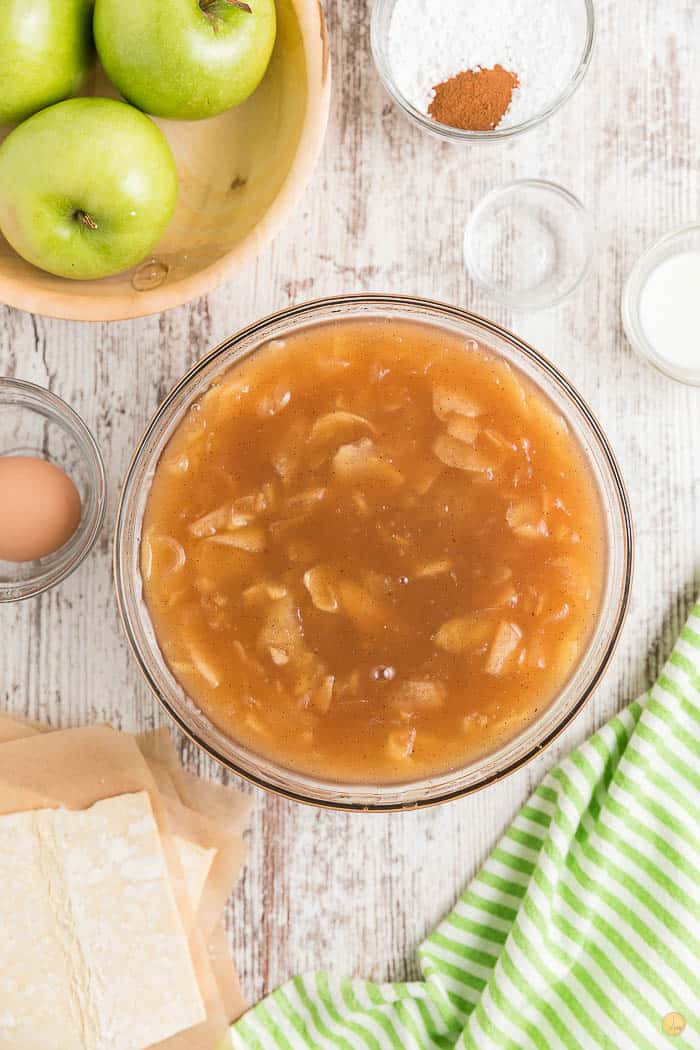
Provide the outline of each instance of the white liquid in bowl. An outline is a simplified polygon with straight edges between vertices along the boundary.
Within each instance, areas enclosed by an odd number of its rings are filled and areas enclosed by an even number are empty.
[[[639,318],[646,338],[659,356],[668,362],[684,370],[700,371],[700,251],[684,251],[664,259],[648,276],[641,292],[639,304]]]

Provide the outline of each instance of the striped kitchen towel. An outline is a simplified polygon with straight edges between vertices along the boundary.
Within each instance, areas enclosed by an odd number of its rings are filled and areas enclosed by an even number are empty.
[[[235,1050],[447,1050],[676,1050],[700,1050],[700,608],[697,604],[660,677],[651,691],[616,717],[545,778],[451,912],[418,950],[424,980],[401,984],[377,984],[314,973],[291,980],[250,1011],[231,1030]]]

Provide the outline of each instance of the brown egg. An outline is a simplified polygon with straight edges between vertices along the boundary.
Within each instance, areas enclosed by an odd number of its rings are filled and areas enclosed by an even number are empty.
[[[0,457],[0,560],[15,562],[31,561],[55,552],[71,537],[79,525],[81,514],[81,500],[75,484],[60,468],[42,459],[26,456]]]

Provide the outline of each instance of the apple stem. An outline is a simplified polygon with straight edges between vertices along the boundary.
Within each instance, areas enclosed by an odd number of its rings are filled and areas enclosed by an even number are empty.
[[[223,0],[229,4],[252,15],[252,6],[244,0]],[[205,14],[213,7],[217,0],[200,0],[200,6]]]
[[[89,213],[78,209],[75,213],[75,219],[82,225],[91,230],[98,230],[98,225]]]

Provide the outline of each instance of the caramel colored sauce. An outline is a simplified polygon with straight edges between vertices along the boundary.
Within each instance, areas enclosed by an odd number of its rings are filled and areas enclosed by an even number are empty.
[[[161,457],[145,511],[141,557],[145,598],[161,648],[174,675],[209,719],[232,738],[287,767],[335,781],[387,784],[443,772],[491,752],[527,725],[550,704],[574,671],[596,625],[606,573],[606,538],[598,488],[583,450],[545,395],[488,350],[436,327],[383,321],[347,321],[310,328],[283,342],[274,342],[221,377],[184,418]]]

